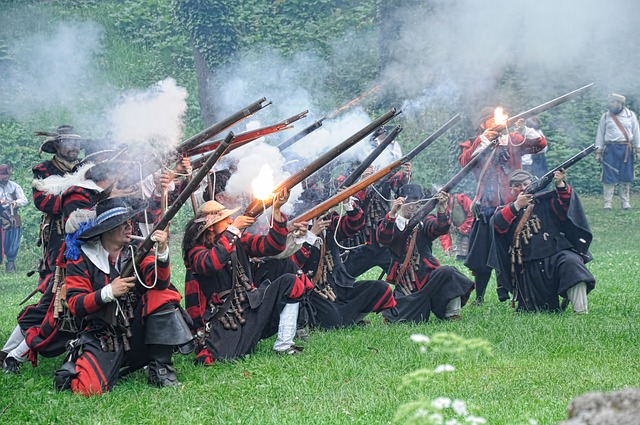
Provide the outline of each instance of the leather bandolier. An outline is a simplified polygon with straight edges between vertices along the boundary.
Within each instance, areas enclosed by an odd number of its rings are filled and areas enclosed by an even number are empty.
[[[231,264],[227,266],[231,269],[232,279],[232,289],[218,293],[218,297],[224,301],[221,305],[209,301],[208,309],[203,318],[206,324],[204,338],[208,337],[212,322],[219,320],[226,330],[237,330],[241,326],[245,324],[246,320],[243,316],[245,308],[249,303],[247,293],[257,290],[252,285],[250,279],[238,258],[237,251],[234,249],[231,253]]]
[[[393,284],[405,295],[409,295],[417,290],[417,274],[421,258],[420,253],[416,244],[417,234],[419,230],[419,225],[413,229],[411,237],[409,241],[407,251],[403,262],[398,270]]]
[[[342,245],[348,248],[353,248],[372,243],[376,239],[375,234],[375,230],[378,224],[385,216],[389,209],[388,205],[386,203],[374,190],[370,190],[362,206],[364,212],[365,224],[363,228],[356,235],[341,242]]]
[[[529,244],[534,234],[538,234],[541,228],[542,223],[537,215],[533,213],[534,204],[528,206],[519,221],[515,229],[511,246],[509,248],[509,252],[511,267],[511,279],[514,290],[513,300],[516,300],[518,289],[518,273],[523,274],[523,250],[524,246]]]
[[[328,277],[333,271],[335,264],[331,252],[326,250],[326,242],[324,236],[320,248],[320,256],[317,269],[313,277],[312,282],[314,285],[314,292],[323,299],[335,302],[337,298],[329,282]]]

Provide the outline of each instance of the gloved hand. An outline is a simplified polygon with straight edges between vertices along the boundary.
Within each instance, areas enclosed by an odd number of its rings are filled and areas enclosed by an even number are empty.
[[[596,149],[595,154],[595,160],[599,163],[601,162],[602,158],[602,149]]]

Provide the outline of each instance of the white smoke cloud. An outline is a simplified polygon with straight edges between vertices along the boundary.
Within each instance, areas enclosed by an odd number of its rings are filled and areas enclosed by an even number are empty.
[[[8,54],[11,59],[3,62],[1,70],[0,89],[2,93],[0,104],[0,113],[21,120],[31,119],[37,114],[64,110],[72,119],[83,117],[87,110],[96,105],[102,105],[112,89],[104,83],[93,59],[102,51],[102,28],[93,22],[62,22],[43,31],[22,35],[6,41]]]
[[[144,145],[148,147],[154,147],[166,150],[177,145],[181,141],[183,134],[183,123],[182,119],[187,109],[186,99],[188,95],[187,90],[178,86],[173,78],[168,78],[159,82],[145,91],[134,91],[124,94],[117,105],[109,112],[109,120],[114,140],[132,145]]]
[[[414,98],[415,107],[437,103],[442,106],[473,103],[472,108],[477,108],[495,100],[503,100],[494,91],[505,71],[511,69],[519,71],[545,97],[594,81],[608,91],[635,92],[639,85],[635,74],[640,61],[640,51],[635,47],[639,35],[637,19],[640,14],[640,3],[623,0],[602,1],[594,0],[541,0],[536,2],[503,0],[480,2],[472,0],[436,0],[429,3],[429,7],[397,8],[396,15],[387,18],[397,20],[399,31],[396,38],[389,39],[392,59],[385,69],[383,80],[393,79],[394,90],[408,98]]]

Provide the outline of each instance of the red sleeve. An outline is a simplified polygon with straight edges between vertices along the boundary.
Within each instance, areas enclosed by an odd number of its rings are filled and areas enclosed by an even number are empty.
[[[80,318],[97,311],[106,304],[101,297],[101,288],[95,291],[91,281],[83,255],[76,260],[68,260],[66,264],[66,275],[65,279],[67,291],[66,299],[70,310],[73,315]],[[106,280],[102,286],[107,284]]]
[[[511,225],[515,219],[518,215],[518,211],[517,211],[513,202],[504,207],[500,210],[496,212],[494,222],[494,227],[497,232],[501,234],[507,233]]]
[[[37,209],[47,214],[57,215],[62,212],[62,197],[53,195],[37,190],[33,187],[32,193],[34,204]],[[34,179],[43,179],[51,175],[44,163],[41,163],[32,168]]]
[[[339,222],[340,227],[338,229],[336,237],[338,241],[340,241],[354,236],[365,226],[365,219],[363,211],[359,206],[354,206],[354,210],[348,211],[344,216],[340,217],[335,211],[331,215],[332,222],[330,227],[326,232],[335,232]]]
[[[563,188],[556,188],[556,197],[552,198],[551,203],[552,209],[554,213],[559,219],[564,220],[567,218],[567,213],[569,208],[571,196],[571,189],[568,184]]]
[[[139,268],[142,274],[142,278],[144,279],[145,285],[150,286],[156,283],[154,289],[165,289],[169,287],[170,283],[170,264],[169,260],[165,261],[157,261],[157,282],[156,279],[156,264],[154,251],[152,250],[142,261]]]
[[[470,197],[465,194],[458,194],[456,197],[458,202],[466,213],[466,218],[464,222],[460,225],[459,229],[462,234],[468,234],[472,228],[474,219],[472,209],[471,210],[472,205],[472,201]]]
[[[304,267],[308,260],[310,259],[312,251],[312,246],[305,242],[301,248],[293,254],[290,258],[296,265],[299,269],[304,270]]]
[[[187,255],[189,267],[193,273],[210,276],[223,269],[227,263],[231,259],[230,254],[233,250],[234,246],[229,240],[227,236],[228,232],[224,232],[212,248],[208,249],[202,245],[196,246],[189,251]]]
[[[448,250],[452,248],[452,241],[451,237],[449,233],[446,234],[441,236],[440,237],[439,239],[443,249],[446,252]]]
[[[62,212],[66,220],[72,212],[79,209],[83,209],[87,210],[93,208],[92,192],[84,188],[76,186],[73,186],[64,193],[62,197]]]
[[[461,149],[462,149],[461,153],[459,157],[459,161],[460,165],[464,167],[466,165],[473,159],[472,154],[476,149],[482,142],[481,136],[477,136],[473,142],[469,141],[460,144]]]
[[[286,217],[282,222],[274,221],[273,226],[266,235],[254,235],[244,232],[241,238],[241,241],[247,248],[249,256],[254,257],[274,256],[282,252],[286,248],[287,234],[288,234]]]
[[[430,240],[434,240],[439,237],[443,235],[448,234],[450,226],[450,216],[446,213],[441,213],[437,212],[436,216],[430,215],[427,216],[423,223],[423,232]]]
[[[387,213],[383,220],[381,220],[377,230],[377,239],[380,244],[384,246],[390,246],[394,240],[395,219],[390,217],[389,213]]]

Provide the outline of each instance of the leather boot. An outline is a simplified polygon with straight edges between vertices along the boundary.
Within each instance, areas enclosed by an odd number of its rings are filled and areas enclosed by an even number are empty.
[[[148,384],[152,386],[161,387],[173,387],[181,385],[178,381],[174,371],[172,360],[173,346],[153,344],[148,344],[148,351],[150,360],[148,367]]]

